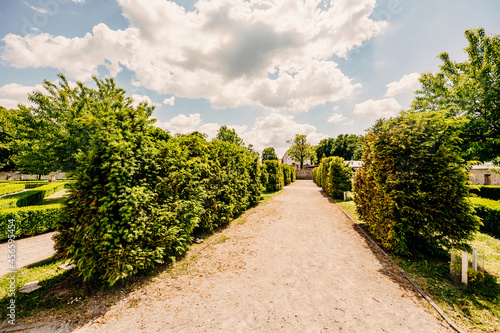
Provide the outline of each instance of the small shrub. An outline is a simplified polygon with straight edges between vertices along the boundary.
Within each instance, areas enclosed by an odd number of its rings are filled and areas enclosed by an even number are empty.
[[[0,209],[14,208],[28,206],[37,204],[39,202],[44,198],[63,189],[64,189],[65,183],[61,182],[54,183],[49,183],[46,185],[27,191],[7,196],[0,198]]]
[[[268,174],[268,180],[266,188],[267,191],[277,191],[281,189],[284,185],[284,178],[282,169],[280,166],[279,162],[275,160],[267,160],[264,162],[266,166],[266,170]]]
[[[25,185],[21,184],[11,184],[13,185],[8,185],[0,186],[0,195],[4,195],[18,192],[22,191],[25,189]]]
[[[351,168],[345,163],[343,158],[339,157],[322,158],[320,165],[313,170],[313,180],[326,191],[325,192],[333,198],[342,199],[344,191],[350,191],[352,186],[352,176],[353,172]]]
[[[478,198],[471,198],[471,202],[473,203],[476,215],[481,218],[482,222],[481,230],[491,234],[495,237],[500,238],[500,202],[488,199]]]
[[[52,204],[54,205],[36,206],[6,209],[0,210],[0,230],[3,230],[0,234],[0,240],[4,240],[8,238],[7,229],[8,220],[15,220],[15,236],[19,237],[22,236],[32,236],[40,234],[50,230],[54,230],[59,220],[62,205],[58,204]]]

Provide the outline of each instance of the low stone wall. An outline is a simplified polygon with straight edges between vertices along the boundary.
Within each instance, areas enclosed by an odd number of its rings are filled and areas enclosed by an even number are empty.
[[[313,169],[296,169],[296,179],[303,180],[312,180],[313,178]]]
[[[23,174],[19,172],[15,171],[11,171],[13,172],[0,172],[0,180],[22,180],[20,179],[29,180],[36,180],[38,179],[38,175]],[[56,173],[56,179],[66,179],[65,172],[60,172],[62,173]],[[43,175],[42,174],[41,179],[45,180],[46,179],[50,179],[50,175]]]

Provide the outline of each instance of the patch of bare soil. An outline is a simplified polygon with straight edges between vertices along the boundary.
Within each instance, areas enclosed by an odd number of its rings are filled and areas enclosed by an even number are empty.
[[[329,201],[312,181],[297,181],[268,202],[253,209],[250,214],[236,221],[231,226],[190,250],[185,259],[177,263],[174,268],[158,275],[148,284],[139,288],[117,302],[102,315],[76,329],[77,332],[319,332],[451,332],[446,323],[440,320],[400,274],[397,268],[365,240],[338,208]]]

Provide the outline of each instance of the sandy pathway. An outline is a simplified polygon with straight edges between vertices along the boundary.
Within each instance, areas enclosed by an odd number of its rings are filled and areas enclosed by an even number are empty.
[[[373,254],[366,242],[356,231],[335,205],[322,195],[320,189],[311,181],[296,181],[271,200],[253,210],[243,223],[234,225],[222,232],[221,238],[190,259],[182,274],[172,277],[166,274],[158,276],[154,283],[134,292],[108,310],[106,314],[80,328],[78,332],[346,332],[450,332],[436,316],[425,311],[424,304],[413,292],[401,287],[391,274],[391,268]]]

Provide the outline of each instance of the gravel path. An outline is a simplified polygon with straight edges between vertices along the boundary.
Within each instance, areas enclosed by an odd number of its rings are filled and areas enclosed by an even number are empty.
[[[16,265],[18,269],[49,258],[55,254],[54,243],[52,236],[57,232],[50,232],[44,234],[15,241],[16,257]],[[0,277],[6,274],[10,271],[8,261],[8,243],[6,242],[0,244]]]
[[[109,309],[105,314],[79,328],[79,332],[314,332],[452,332],[448,328],[407,285],[394,268],[373,250],[337,207],[329,201],[312,181],[297,181],[272,199],[256,208],[239,223],[228,228],[213,242],[194,255],[190,252],[183,270],[173,275],[164,274],[156,277],[154,283],[135,291]]]

